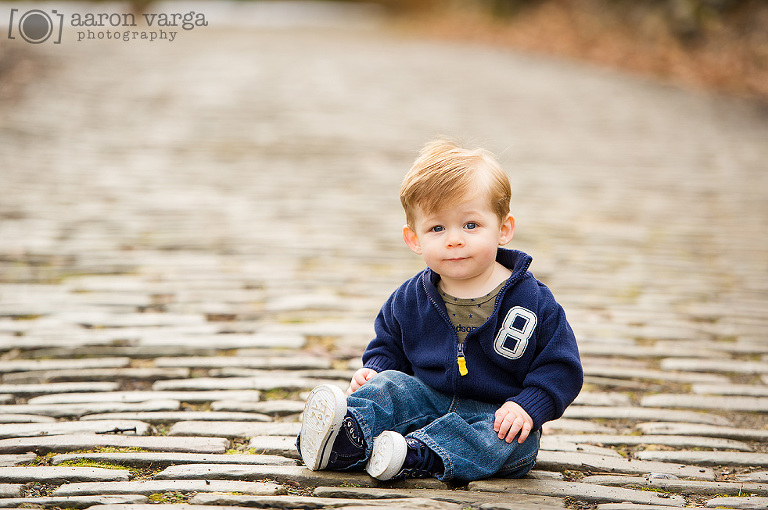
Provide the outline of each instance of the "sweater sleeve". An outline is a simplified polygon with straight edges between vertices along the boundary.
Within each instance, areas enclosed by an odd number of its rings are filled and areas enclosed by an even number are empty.
[[[401,326],[394,312],[395,292],[383,305],[374,323],[376,337],[370,342],[362,357],[364,367],[380,372],[386,370],[396,370],[411,374],[413,370],[404,352]]]
[[[583,373],[576,340],[572,330],[566,319],[564,310],[551,299],[541,315],[543,320],[537,332],[541,346],[523,381],[523,391],[507,400],[517,402],[530,415],[534,423],[534,430],[540,428],[545,422],[559,418],[580,392],[583,382]]]

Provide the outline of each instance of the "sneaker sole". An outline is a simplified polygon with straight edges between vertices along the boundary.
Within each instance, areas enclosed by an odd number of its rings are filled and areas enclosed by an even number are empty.
[[[325,468],[329,461],[332,446],[339,432],[347,411],[346,397],[340,388],[330,385],[324,385],[316,388],[310,393],[305,405],[300,435],[300,453],[303,461],[310,470],[320,470]]]
[[[366,470],[370,476],[383,481],[389,480],[396,476],[402,468],[404,463],[407,451],[407,444],[404,437],[400,434],[392,431],[383,431],[374,441],[371,457],[366,467]]]

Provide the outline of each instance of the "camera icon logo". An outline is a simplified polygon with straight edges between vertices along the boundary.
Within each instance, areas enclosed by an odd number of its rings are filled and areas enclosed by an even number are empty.
[[[53,44],[61,44],[63,21],[64,16],[55,10],[51,10],[50,14],[39,9],[31,9],[18,16],[18,9],[13,8],[10,13],[10,17],[8,35],[8,39],[16,39],[14,32],[27,42],[33,44],[39,44],[44,42],[53,36]],[[17,18],[17,25],[13,24]]]

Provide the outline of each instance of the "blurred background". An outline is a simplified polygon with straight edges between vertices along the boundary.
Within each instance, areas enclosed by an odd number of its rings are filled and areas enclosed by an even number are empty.
[[[357,356],[372,332],[372,319],[391,289],[423,266],[399,238],[403,215],[397,196],[400,181],[421,146],[433,136],[448,135],[497,153],[516,191],[512,209],[519,225],[512,245],[534,255],[534,270],[566,305],[583,340],[632,342],[700,338],[765,338],[764,303],[768,300],[766,212],[768,5],[758,0],[548,0],[416,1],[382,0],[378,2],[2,2],[0,10],[0,281],[10,285],[1,296],[8,335],[23,332],[29,341],[60,312],[104,311],[86,278],[108,278],[94,288],[132,289],[145,297],[141,310],[200,314],[229,320],[227,332],[310,332]],[[40,42],[23,40],[21,18],[37,9],[54,20]],[[204,22],[187,30],[173,23],[148,25],[142,14],[204,14]],[[228,283],[244,293],[182,294],[186,281]],[[65,316],[54,323],[80,334],[80,321]],[[144,40],[141,33],[174,32],[174,39]],[[136,17],[136,26],[118,26],[127,13]]]
[[[571,58],[649,76],[688,87],[718,90],[766,101],[768,92],[768,2],[760,0],[424,0],[351,0],[345,2],[379,8],[389,24],[409,33],[432,37],[477,42],[536,53]],[[278,2],[261,2],[263,9],[275,12],[281,9],[294,13],[304,9],[308,13],[318,12],[311,2]],[[133,12],[149,11],[159,3],[148,0],[133,0],[126,5]],[[7,81],[12,59],[6,46],[2,69]],[[196,3],[175,2],[180,5]],[[104,5],[109,2],[91,2]]]

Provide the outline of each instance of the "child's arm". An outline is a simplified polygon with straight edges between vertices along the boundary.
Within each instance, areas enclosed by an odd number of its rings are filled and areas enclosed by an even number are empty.
[[[349,395],[351,394],[362,386],[378,373],[374,370],[369,368],[361,368],[356,371],[351,380],[350,385],[346,393]]]
[[[397,290],[382,307],[374,323],[375,338],[370,342],[362,356],[363,366],[368,369],[378,372],[389,370],[396,370],[412,374],[411,366],[403,346],[403,334],[393,304],[397,294]]]
[[[382,307],[374,323],[376,337],[370,342],[362,356],[364,367],[357,370],[353,376],[347,391],[348,396],[364,385],[378,373],[387,370],[397,370],[408,373],[412,370],[409,360],[404,351],[402,333],[399,322],[396,316],[394,302],[398,294],[402,294],[404,287],[410,282],[406,282],[388,298]]]
[[[537,337],[536,353],[522,382],[522,391],[513,397],[508,398],[507,402],[514,402],[524,410],[533,422],[532,430],[538,430],[545,422],[559,418],[580,392],[583,382],[583,374],[576,339],[561,306],[556,303],[548,290],[542,286],[542,293],[544,304],[537,312],[538,322],[536,333]]]
[[[495,413],[494,429],[500,439],[504,439],[507,443],[511,443],[519,432],[518,443],[522,444],[527,438],[533,427],[533,420],[525,410],[519,405],[512,401],[506,401]]]

